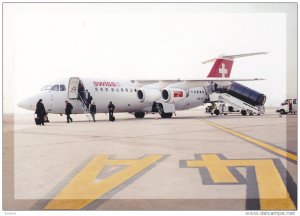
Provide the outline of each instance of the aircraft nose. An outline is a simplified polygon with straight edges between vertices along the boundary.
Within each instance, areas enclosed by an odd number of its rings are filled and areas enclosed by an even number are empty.
[[[29,99],[25,99],[21,101],[16,105],[18,106],[25,109],[33,110],[34,108],[31,100]]]

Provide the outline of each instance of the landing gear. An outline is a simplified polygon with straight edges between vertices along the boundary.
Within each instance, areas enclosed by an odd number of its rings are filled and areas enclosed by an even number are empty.
[[[241,113],[244,117],[245,116],[247,115],[247,111],[246,110],[242,110]]]
[[[134,114],[135,118],[144,118],[145,114],[144,112],[135,112]]]
[[[286,114],[285,110],[281,109],[280,112],[281,116],[282,115]]]
[[[171,118],[173,114],[174,113],[165,113],[163,107],[161,103],[158,103],[154,102],[152,108],[152,112],[158,112],[161,116],[161,118]]]
[[[161,117],[162,118],[171,118],[173,113],[164,113],[164,111],[161,115],[160,113]]]
[[[215,109],[214,112],[214,114],[218,116],[220,113],[221,112],[217,109]]]

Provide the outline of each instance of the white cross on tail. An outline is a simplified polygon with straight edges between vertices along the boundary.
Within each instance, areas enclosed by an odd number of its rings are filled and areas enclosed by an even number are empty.
[[[219,68],[219,73],[222,74],[222,78],[225,78],[225,74],[227,74],[227,68],[226,70],[225,65],[226,64],[222,63],[222,68]]]

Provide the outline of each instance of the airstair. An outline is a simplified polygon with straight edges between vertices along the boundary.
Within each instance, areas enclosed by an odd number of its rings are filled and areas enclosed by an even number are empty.
[[[229,105],[233,107],[235,111],[236,110],[240,110],[243,116],[244,115],[249,115],[258,114],[256,115],[264,114],[265,111],[264,106],[258,106],[260,105],[254,106],[248,103],[233,96],[226,93],[222,93],[214,92],[209,95],[210,101],[211,102],[217,102],[226,104],[227,106]],[[222,113],[222,110],[219,111]]]
[[[84,101],[78,93],[78,98],[81,103],[81,106],[85,114],[86,118],[90,121],[94,120],[93,119],[92,116],[89,111],[89,110],[86,106],[85,102]]]

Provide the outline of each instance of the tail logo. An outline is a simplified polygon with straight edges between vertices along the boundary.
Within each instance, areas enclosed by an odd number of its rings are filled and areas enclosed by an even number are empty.
[[[231,71],[234,59],[237,58],[249,56],[264,54],[267,54],[267,52],[258,52],[256,53],[250,53],[234,55],[220,55],[219,57],[208,60],[203,62],[204,64],[206,63],[213,62],[214,60],[214,64],[210,71],[210,72],[207,77],[212,78],[212,77],[216,77],[229,78],[230,76]],[[221,68],[220,66],[221,64]]]
[[[229,59],[216,59],[216,60],[208,76],[206,77],[212,77],[225,78],[229,78],[230,76],[231,71],[233,63],[233,60]]]
[[[226,70],[225,65],[226,64],[222,63],[222,67],[220,69],[219,67],[219,72],[222,76],[222,78],[225,78],[225,76],[227,73],[227,68]]]

